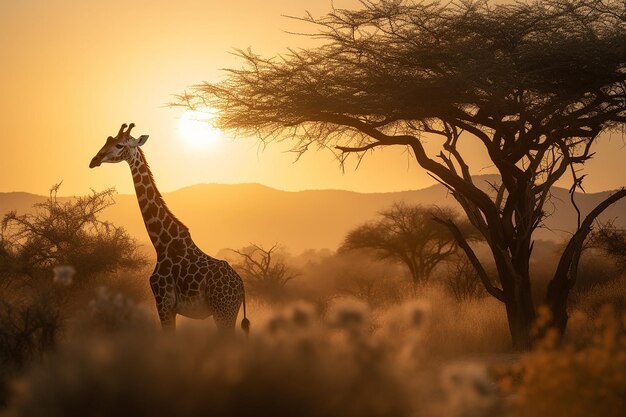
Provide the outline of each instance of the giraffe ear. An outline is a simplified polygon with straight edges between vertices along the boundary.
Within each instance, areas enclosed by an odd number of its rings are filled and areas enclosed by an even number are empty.
[[[141,135],[137,140],[137,146],[141,146],[145,144],[149,136],[150,135]]]

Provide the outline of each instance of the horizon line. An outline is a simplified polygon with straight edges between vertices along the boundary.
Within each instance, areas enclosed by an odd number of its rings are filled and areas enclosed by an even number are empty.
[[[201,182],[188,185],[168,191],[162,191],[163,194],[171,194],[195,187],[208,186],[259,186],[270,190],[288,193],[313,192],[343,192],[366,195],[387,194],[402,193],[420,191],[435,187],[442,187],[441,184],[436,183],[420,188],[407,189],[403,190],[381,191],[374,191],[370,192],[336,188],[317,188],[294,190],[288,190],[275,187],[261,183],[253,182],[228,183],[216,182]],[[0,191],[0,195],[5,194],[25,194],[42,197],[46,197],[46,194],[27,191]],[[618,190],[621,188],[612,188],[600,191],[586,192],[575,191],[575,194],[580,194],[591,195],[609,192]],[[483,174],[472,176],[476,178],[492,176],[496,176],[498,174]],[[116,190],[114,194],[123,196],[126,195],[135,195],[131,192],[120,193]],[[58,196],[62,198],[78,197],[78,194],[73,194],[65,195]],[[554,185],[550,188],[560,189],[568,191],[566,187]]]

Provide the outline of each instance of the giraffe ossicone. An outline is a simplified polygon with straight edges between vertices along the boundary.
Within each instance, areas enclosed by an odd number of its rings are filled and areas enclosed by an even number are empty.
[[[213,258],[200,250],[193,241],[187,227],[170,211],[157,187],[143,152],[140,147],[146,143],[149,135],[143,135],[136,139],[131,136],[130,132],[135,125],[131,122],[130,125],[123,124],[115,137],[109,136],[104,145],[90,162],[90,169],[99,166],[103,163],[114,163],[125,161],[129,164],[139,205],[148,234],[157,254],[157,263],[150,279],[150,285],[154,295],[161,324],[166,331],[175,329],[177,315],[200,319],[213,316],[218,329],[230,332],[234,330],[239,309],[243,303],[242,329],[248,335],[250,323],[246,316],[245,293],[243,282],[237,273],[226,261]]]

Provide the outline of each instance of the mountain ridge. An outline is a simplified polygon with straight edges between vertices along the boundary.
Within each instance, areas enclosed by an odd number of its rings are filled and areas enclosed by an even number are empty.
[[[285,191],[257,183],[226,184],[216,183],[202,183],[163,193],[164,198],[172,212],[190,228],[192,235],[200,247],[213,254],[224,247],[237,248],[253,242],[269,245],[277,242],[296,253],[305,249],[338,248],[346,233],[355,226],[374,218],[376,214],[396,201],[404,201],[411,204],[436,205],[460,208],[447,189],[439,184],[416,190],[368,193],[346,190],[317,190]],[[576,223],[576,213],[569,200],[568,190],[554,186],[552,190],[553,201],[546,207],[549,212],[558,213],[547,218],[545,223],[548,229],[539,229],[535,235],[536,239],[559,241],[574,230]],[[142,243],[149,244],[135,194],[115,194],[116,204],[103,211],[104,218],[126,229]],[[0,216],[12,210],[22,213],[32,211],[32,205],[45,200],[47,196],[24,192],[0,192]],[[576,195],[576,200],[583,214],[587,213],[614,190]],[[626,201],[622,200],[608,209],[602,217],[603,221],[614,219],[619,227],[626,227]],[[496,176],[482,176],[475,178],[475,182],[488,180]],[[72,197],[58,197],[64,200]]]

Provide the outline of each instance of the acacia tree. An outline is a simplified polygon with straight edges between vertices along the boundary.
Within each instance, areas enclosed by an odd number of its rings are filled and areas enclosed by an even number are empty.
[[[426,208],[419,205],[411,206],[401,203],[395,203],[392,207],[380,213],[380,219],[362,225],[350,231],[347,235],[340,250],[365,249],[372,249],[380,259],[387,259],[401,262],[408,268],[414,284],[421,284],[426,282],[434,268],[457,251],[458,246],[454,237],[445,226],[434,220],[436,217],[451,220],[457,217],[453,211],[448,209]]]
[[[23,276],[36,280],[51,276],[53,267],[61,265],[69,265],[75,268],[78,279],[86,279],[96,274],[116,271],[120,269],[133,269],[141,267],[146,261],[138,252],[135,240],[122,228],[100,219],[102,212],[114,203],[112,197],[114,190],[110,189],[64,201],[56,197],[61,183],[51,188],[49,197],[44,202],[35,204],[31,213],[19,214],[14,211],[7,213],[0,224],[0,273],[9,276]]]
[[[264,249],[261,245],[253,244],[240,250],[230,250],[240,256],[240,261],[233,264],[234,268],[242,275],[251,294],[273,302],[277,301],[284,296],[286,285],[292,280],[298,276],[285,262],[279,252],[279,248],[278,244],[274,244],[270,249]]]
[[[264,140],[289,139],[301,153],[313,146],[335,149],[342,158],[354,153],[360,157],[367,151],[380,146],[402,146],[410,148],[419,166],[446,186],[489,245],[497,270],[498,282],[491,282],[454,222],[446,222],[486,285],[487,292],[505,304],[513,343],[520,349],[531,345],[530,328],[536,316],[529,271],[534,229],[541,226],[552,185],[569,172],[573,177],[572,193],[581,183],[580,167],[593,156],[593,146],[602,132],[621,127],[626,121],[626,6],[622,0],[553,0],[497,5],[482,0],[446,3],[393,0],[363,1],[361,10],[334,10],[318,19],[308,14],[303,20],[313,25],[321,46],[293,51],[276,58],[266,58],[241,50],[244,66],[229,71],[223,82],[202,84],[179,98],[184,106],[209,106],[219,110],[218,127],[247,135],[256,133]],[[613,203],[626,195],[624,188],[614,193],[578,222],[577,228],[562,254],[545,301],[553,313],[551,325],[564,332],[567,321],[567,298],[576,278],[581,248],[595,218]],[[473,180],[467,154],[486,153],[500,177],[487,192]],[[428,137],[430,147],[439,139],[437,152],[426,150],[423,138]]]

